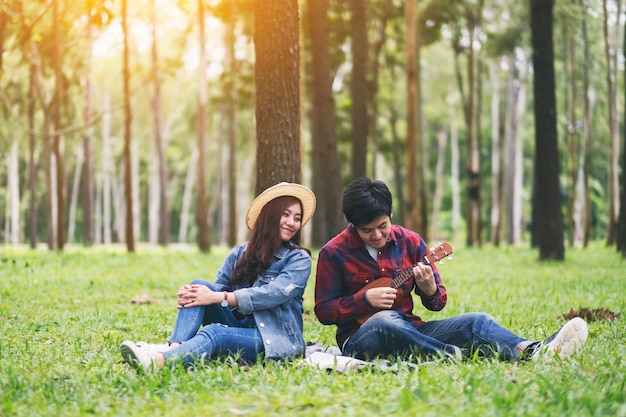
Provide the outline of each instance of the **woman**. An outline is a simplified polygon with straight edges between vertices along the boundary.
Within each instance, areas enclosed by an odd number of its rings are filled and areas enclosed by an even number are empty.
[[[173,333],[167,345],[154,345],[124,341],[121,346],[122,357],[129,363],[138,368],[174,366],[181,361],[187,367],[203,360],[234,355],[248,363],[254,363],[262,356],[267,359],[281,360],[302,356],[305,350],[303,335],[303,295],[311,270],[310,250],[300,247],[301,228],[309,221],[315,210],[316,199],[312,191],[302,185],[282,182],[267,189],[253,201],[247,211],[246,224],[252,232],[249,241],[233,248],[218,271],[215,283],[197,280],[180,288],[177,294],[179,312]]]

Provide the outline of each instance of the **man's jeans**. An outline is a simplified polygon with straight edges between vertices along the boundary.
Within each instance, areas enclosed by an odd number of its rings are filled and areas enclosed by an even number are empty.
[[[531,343],[520,337],[498,324],[493,317],[485,313],[470,313],[436,321],[430,321],[414,328],[395,311],[384,310],[370,317],[345,343],[342,350],[345,355],[367,360],[377,357],[399,356],[405,358],[412,354],[423,355],[428,357],[447,356],[455,356],[455,350],[452,345],[462,348],[469,354],[477,351],[484,356],[496,356],[509,361],[518,359],[522,350]]]
[[[255,363],[259,354],[264,351],[263,340],[252,317],[248,317],[238,320],[228,307],[222,307],[218,303],[206,306],[180,308],[173,333],[168,343],[177,342],[182,345],[163,353],[167,363],[177,362],[182,359],[185,366],[193,365],[200,358],[210,359],[220,356],[235,356],[249,363]],[[195,280],[191,284],[203,284],[213,289],[209,281]]]

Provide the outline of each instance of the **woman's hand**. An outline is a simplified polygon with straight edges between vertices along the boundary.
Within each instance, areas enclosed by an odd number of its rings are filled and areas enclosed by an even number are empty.
[[[191,307],[214,304],[219,302],[223,299],[222,292],[218,293],[213,291],[205,285],[197,284],[188,284],[180,288],[177,294],[177,308]]]

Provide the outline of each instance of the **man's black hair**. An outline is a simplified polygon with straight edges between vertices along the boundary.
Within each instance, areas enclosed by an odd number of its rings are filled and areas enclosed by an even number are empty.
[[[342,201],[342,210],[344,215],[348,221],[357,227],[370,223],[379,216],[386,215],[391,216],[392,210],[392,198],[391,193],[387,186],[384,182],[378,180],[374,181],[366,177],[362,177],[354,180],[344,190]]]

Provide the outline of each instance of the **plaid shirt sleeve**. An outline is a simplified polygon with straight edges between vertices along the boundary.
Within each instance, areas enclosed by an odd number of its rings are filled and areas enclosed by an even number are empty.
[[[364,294],[358,294],[345,288],[344,281],[346,276],[357,271],[355,262],[350,262],[341,254],[334,252],[333,245],[326,245],[320,252],[318,256],[316,275],[315,296],[315,313],[322,324],[340,324],[353,321],[357,318],[367,313],[371,308],[365,298]]]

